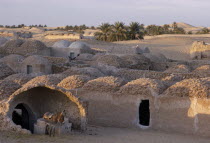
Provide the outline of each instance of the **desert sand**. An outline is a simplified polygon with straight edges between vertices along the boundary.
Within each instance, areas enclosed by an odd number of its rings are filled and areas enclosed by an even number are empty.
[[[175,35],[167,36],[169,35],[165,36],[162,35],[161,37],[153,37],[149,39],[146,39],[141,41],[137,40],[123,41],[111,43],[106,42],[102,42],[93,40],[89,40],[85,41],[92,47],[90,48],[97,48],[110,51],[112,47],[120,47],[125,46],[130,47],[139,45],[137,46],[142,47],[149,47],[150,51],[155,54],[160,53],[164,54],[166,57],[175,60],[190,60],[190,49],[194,41],[204,41],[208,43],[210,43],[210,39],[207,34],[206,37],[201,37],[194,35],[196,36],[190,36],[186,35],[185,37],[181,36],[173,36]]]
[[[91,48],[95,49],[99,49],[105,51],[109,51],[114,47],[133,47],[138,45],[138,46],[143,48],[147,47],[150,49],[151,53],[156,54],[160,53],[165,55],[167,58],[175,60],[190,60],[190,49],[192,46],[193,42],[198,41],[205,41],[206,43],[210,43],[210,35],[203,35],[206,37],[200,37],[199,35],[195,35],[191,36],[192,35],[185,35],[183,38],[183,35],[178,36],[170,35],[162,35],[160,36],[150,37],[146,37],[145,40],[134,40],[115,42],[111,42],[113,43],[94,40],[85,39],[81,40],[87,42]],[[37,37],[33,39],[40,40],[43,42],[48,46],[52,46],[55,42],[60,40],[52,40],[42,39],[39,37]]]
[[[209,139],[208,138],[189,135],[165,133],[166,132],[150,131],[151,130],[140,131],[137,129],[125,129],[115,128],[93,127],[89,127],[86,133],[73,133],[70,135],[66,136],[54,137],[35,135],[27,135],[13,134],[6,132],[1,132],[0,135],[0,143],[52,143],[50,142],[55,143],[53,142],[60,143],[68,143],[66,142],[75,143],[88,143],[86,142],[93,143],[209,143]]]
[[[150,51],[155,54],[157,53],[161,53],[165,55],[168,58],[175,60],[189,60],[190,58],[190,52],[189,50],[192,45],[194,41],[203,41],[207,43],[210,43],[210,34],[196,35],[198,34],[188,35],[183,35],[165,34],[167,35],[149,36],[145,36],[144,39],[146,40],[140,40],[142,41],[136,40],[124,41],[109,43],[111,42],[104,42],[95,40],[87,39],[82,39],[82,41],[84,40],[89,44],[91,48],[101,49],[107,51],[111,50],[114,47],[120,47],[125,46],[130,47],[134,46],[145,47],[149,47]],[[46,32],[40,31],[32,31],[28,30],[33,33],[33,39],[43,41],[47,46],[51,46],[57,41],[62,39],[55,40],[44,39],[45,34],[50,33],[59,33],[59,31],[44,31]],[[193,31],[195,32],[200,30],[205,27],[199,27],[193,26],[189,24],[183,23],[177,23],[178,27],[184,28],[186,32],[187,31]],[[1,30],[6,30],[11,32],[18,31],[28,31],[26,28],[9,29],[1,28],[0,29]],[[86,30],[85,31],[85,35],[89,35],[93,36],[96,31],[98,30],[94,30],[88,29]]]

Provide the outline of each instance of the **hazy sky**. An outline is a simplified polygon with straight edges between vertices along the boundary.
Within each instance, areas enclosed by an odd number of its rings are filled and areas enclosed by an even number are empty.
[[[90,25],[98,25],[104,22],[108,22],[112,23],[116,21],[122,21],[126,23],[126,24],[132,21],[136,21],[140,23],[144,23],[145,25],[154,24],[158,24],[158,25],[171,23],[175,21],[180,22],[185,22],[197,26],[203,26],[210,27],[210,14],[209,10],[210,4],[210,0],[0,0],[0,24],[6,25],[17,24],[47,24],[48,26],[52,26],[77,25],[83,24]]]

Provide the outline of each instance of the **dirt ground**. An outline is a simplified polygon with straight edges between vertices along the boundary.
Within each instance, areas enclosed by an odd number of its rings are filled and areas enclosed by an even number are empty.
[[[150,51],[154,54],[161,53],[165,55],[168,58],[175,60],[189,60],[190,58],[190,49],[194,41],[205,41],[206,43],[210,43],[210,36],[209,34],[199,35],[172,35],[167,35],[152,36],[147,36],[146,35],[145,40],[133,40],[116,42],[110,43],[112,42],[105,42],[94,40],[86,39],[82,39],[82,41],[84,41],[88,43],[91,48],[98,49],[106,51],[110,51],[113,47],[120,47],[124,46],[128,47],[137,46],[144,48],[145,47],[149,47]],[[47,32],[43,33],[36,33],[32,36],[34,40],[39,40],[43,42],[48,46],[52,46],[55,42],[60,40],[62,39],[53,40],[45,39],[44,36]],[[185,27],[190,25],[188,25],[184,24]],[[74,40],[70,40],[71,42],[76,41]],[[193,27],[189,27],[187,28],[191,28]]]
[[[44,136],[36,135],[21,135],[12,133],[4,132],[0,132],[0,143],[69,143],[122,143],[209,143],[210,138],[196,136],[188,135],[184,135],[171,133],[167,133],[155,131],[142,131],[135,129],[127,129],[115,128],[93,127],[88,127],[88,130],[84,133],[71,133],[73,134],[67,136],[53,137]]]
[[[175,60],[190,60],[190,49],[194,41],[203,41],[207,43],[210,43],[210,38],[208,37],[191,37],[186,35],[186,37],[179,36],[163,37],[155,37],[151,39],[139,40],[134,40],[115,42],[106,42],[94,40],[81,40],[87,42],[90,47],[94,49],[99,49],[105,51],[109,51],[114,47],[136,47],[137,45],[142,48],[147,47],[150,49],[151,53],[156,54],[160,53],[165,55],[168,58]],[[35,39],[43,41],[47,46],[52,46],[56,41],[60,41],[58,40],[50,40],[37,38],[33,38]]]
[[[110,50],[110,48],[119,46],[124,46],[131,47],[136,46],[143,47],[141,48],[147,47],[150,49],[151,53],[155,54],[159,53],[163,54],[168,58],[175,60],[189,60],[190,58],[190,49],[194,41],[205,41],[206,43],[210,43],[210,38],[202,37],[158,37],[156,38],[139,41],[140,40],[137,40],[123,41],[111,43],[106,42],[92,41],[87,41],[92,48],[97,48],[106,50]]]
[[[106,42],[94,40],[87,39],[83,39],[81,40],[87,42],[90,47],[95,49],[99,49],[105,51],[109,51],[114,47],[123,47],[121,46],[130,47],[137,46],[137,45],[142,48],[147,47],[150,49],[151,53],[155,54],[159,53],[163,54],[168,58],[175,60],[190,60],[190,49],[194,41],[203,41],[207,43],[210,43],[210,36],[209,34],[205,34],[203,35],[166,35],[154,36],[151,38],[145,38],[145,40],[131,40],[127,41],[111,42]],[[35,34],[34,36],[33,34],[33,39],[42,41],[43,42],[48,46],[52,46],[55,42],[60,40],[62,39],[52,40],[46,39],[44,38],[44,34]],[[72,41],[72,42],[77,40],[69,40]]]

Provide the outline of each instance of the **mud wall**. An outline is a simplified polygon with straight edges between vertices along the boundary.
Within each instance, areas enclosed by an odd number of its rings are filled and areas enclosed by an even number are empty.
[[[62,35],[46,35],[45,38],[48,39],[52,39],[50,40],[54,39],[52,40],[59,39],[70,39],[77,40],[82,39],[82,36],[79,34],[66,34]]]
[[[54,64],[58,65],[56,64],[61,65],[66,63],[70,60],[69,59],[60,57],[56,57],[44,56],[44,58],[46,58],[50,63]]]
[[[14,109],[18,104],[22,103],[27,105],[32,111],[37,119],[43,117],[44,113],[49,112],[55,113],[58,112],[62,112],[60,111],[66,110],[66,117],[68,117],[70,122],[73,124],[73,128],[76,129],[80,129],[81,121],[80,116],[80,112],[78,106],[73,102],[68,99],[63,93],[53,90],[43,87],[36,87],[38,88],[34,88],[22,93],[16,96],[10,105],[10,111],[9,109],[8,115],[11,119],[12,115],[12,113]]]
[[[59,57],[68,58],[70,55],[71,49],[69,48],[52,48],[51,52],[52,56]]]
[[[186,133],[193,133],[194,131],[194,118],[190,117],[189,117],[188,113],[191,103],[189,99],[188,98],[184,98],[178,97],[180,98],[172,97],[168,97],[170,98],[166,98],[160,99],[159,110],[158,108],[157,112],[154,125],[153,128],[156,129],[162,130],[164,131]]]
[[[124,96],[117,97],[114,95],[110,93],[104,93],[90,92],[88,93],[87,91],[81,94],[78,91],[78,95],[83,99],[88,100],[88,124],[100,126],[111,127],[121,127],[125,128],[127,127],[134,128],[139,127],[139,106],[141,102],[141,100],[149,99],[150,101],[150,106],[151,118],[150,122],[152,127],[154,115],[155,109],[155,98],[151,97],[142,96],[140,97],[132,98]]]
[[[24,64],[26,63],[22,64],[21,71],[22,73],[26,73],[26,75],[28,71],[27,70],[29,69],[27,69],[29,65],[32,66],[32,73],[38,73],[47,74],[51,74],[52,72],[52,65],[51,64],[45,65],[47,64],[35,64],[33,63],[29,64],[31,63]]]
[[[148,128],[162,131],[171,132],[175,132],[187,134],[194,134],[204,136],[210,136],[210,128],[209,124],[210,116],[210,99],[199,99],[184,97],[164,97],[164,95],[153,96],[139,95],[135,96],[129,95],[116,96],[116,93],[102,93],[84,91],[79,93],[81,98],[88,100],[89,104],[88,115],[88,123],[92,125],[111,127],[136,128],[142,129],[146,129],[139,124],[139,106],[142,100],[150,100],[150,124]]]

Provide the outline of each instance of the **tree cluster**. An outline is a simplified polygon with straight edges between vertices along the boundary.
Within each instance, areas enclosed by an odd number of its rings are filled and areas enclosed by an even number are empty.
[[[97,28],[100,29],[100,32],[95,33],[95,35],[96,39],[104,41],[111,41],[109,42],[126,40],[143,39],[145,35],[146,36],[152,36],[164,34],[186,34],[185,30],[182,28],[178,27],[177,23],[175,21],[172,25],[172,26],[166,24],[162,26],[152,25],[150,25],[145,28],[143,24],[139,24],[138,22],[131,22],[128,26],[126,25],[122,22],[115,22],[114,24],[104,23]]]
[[[195,34],[209,34],[210,30],[209,29],[205,27],[206,28],[204,28],[200,31],[199,31]]]
[[[63,28],[64,27],[57,27],[56,30],[70,31],[82,34],[84,33],[84,30],[89,29],[95,29],[95,27],[93,26],[89,27],[84,24],[83,25],[77,26],[78,25],[72,26],[73,25],[68,25]]]
[[[178,26],[176,22],[175,21],[172,25],[172,26],[166,24],[162,26],[150,25],[146,27],[145,31],[145,35],[152,36],[166,34],[186,34],[186,32],[183,28],[179,27]]]
[[[47,25],[43,25],[39,24],[40,25],[29,25],[30,28],[35,27],[47,27]]]
[[[22,28],[26,26],[23,24],[19,24],[21,25],[16,25],[18,26],[14,25],[9,26],[11,25],[6,25],[2,27],[9,28]]]
[[[0,25],[1,28],[21,28],[28,27],[24,24],[21,24],[17,25],[13,25],[9,26],[11,25],[7,25],[3,26],[5,25]],[[29,25],[30,28],[35,27],[47,27],[47,25],[43,25],[39,24],[40,25]]]
[[[100,29],[100,32],[96,32],[95,35],[95,36],[97,40],[106,41],[111,41],[109,42],[117,41],[130,40],[139,39],[143,39],[144,31],[144,25],[137,22],[132,22],[127,26],[122,22],[115,22],[114,24],[104,23],[97,28]]]

